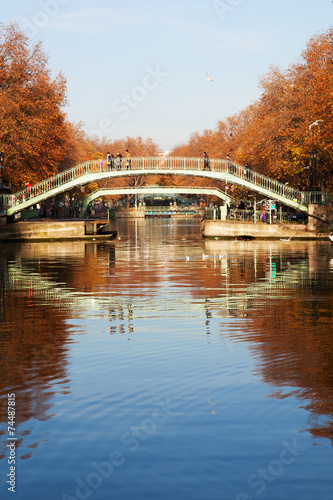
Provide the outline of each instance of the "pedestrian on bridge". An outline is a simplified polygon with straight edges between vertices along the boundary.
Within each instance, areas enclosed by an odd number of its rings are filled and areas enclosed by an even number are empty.
[[[236,172],[236,168],[230,156],[228,155],[226,156],[228,172],[232,174],[234,174]]]
[[[209,157],[207,153],[208,152],[204,152],[204,166],[203,170],[211,170],[210,166],[210,162]]]
[[[117,170],[121,170],[122,168],[122,158],[123,158],[120,152],[117,153],[116,162],[116,166]]]
[[[112,160],[110,152],[108,152],[107,155],[107,170],[110,171],[111,169],[111,162]]]
[[[128,149],[126,149],[126,159],[127,157],[126,163],[126,167],[127,169],[131,169],[131,156]]]
[[[27,199],[30,199],[31,195],[32,186],[30,182],[28,182],[26,183],[27,195]]]

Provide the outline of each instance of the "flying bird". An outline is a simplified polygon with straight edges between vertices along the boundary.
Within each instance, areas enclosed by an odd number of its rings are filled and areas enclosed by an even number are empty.
[[[213,82],[214,80],[210,77],[208,73],[206,71],[207,81]]]
[[[319,122],[323,122],[323,120],[319,119],[309,125],[309,130],[311,130],[311,129],[314,125],[318,126]]]

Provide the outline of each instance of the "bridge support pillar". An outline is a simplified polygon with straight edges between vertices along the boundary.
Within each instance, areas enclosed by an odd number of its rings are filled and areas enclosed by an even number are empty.
[[[220,206],[220,219],[224,221],[227,220],[227,208],[226,203],[224,206]]]
[[[333,221],[333,207],[331,206],[316,204],[310,204],[308,207],[308,220],[307,229],[310,231],[326,231],[330,229],[330,221]]]

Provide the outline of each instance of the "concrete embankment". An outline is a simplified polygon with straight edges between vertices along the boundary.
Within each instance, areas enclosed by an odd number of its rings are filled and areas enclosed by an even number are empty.
[[[313,240],[328,240],[328,233],[322,233],[308,230],[306,225],[290,224],[273,224],[259,223],[255,224],[251,222],[241,222],[212,220],[207,220],[203,222],[203,236],[206,238],[220,238],[231,239],[244,237],[262,239],[276,239],[292,237],[296,239]]]
[[[117,219],[120,218],[127,218],[125,219],[132,218],[145,218],[145,210],[143,209],[138,210],[134,210],[131,208],[125,208],[119,209],[119,207],[116,211],[115,216]]]
[[[24,221],[6,225],[0,227],[0,242],[15,241],[31,241],[54,240],[54,239],[61,240],[98,239],[109,239],[116,236],[116,231],[112,231],[110,226],[107,227],[107,232],[102,232],[106,227],[105,223],[100,225],[100,221],[68,220],[39,220],[35,221]]]

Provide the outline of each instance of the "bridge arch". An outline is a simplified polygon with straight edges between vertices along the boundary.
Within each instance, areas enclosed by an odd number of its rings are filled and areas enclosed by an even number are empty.
[[[131,159],[131,170],[114,170],[100,169],[97,161],[89,161],[60,173],[32,186],[29,199],[25,189],[12,195],[3,195],[4,206],[7,207],[7,215],[13,214],[63,192],[69,191],[75,187],[112,178],[140,176],[145,175],[176,175],[206,178],[221,181],[227,184],[232,184],[241,186],[252,191],[260,193],[264,198],[270,198],[301,211],[306,211],[309,203],[323,203],[332,202],[332,197],[329,193],[321,192],[302,192],[242,166],[223,159],[210,159],[210,170],[204,170],[203,158],[159,157],[136,157]]]
[[[154,195],[171,195],[184,194],[207,195],[216,196],[229,203],[232,201],[231,197],[227,196],[223,191],[217,188],[205,188],[185,187],[181,186],[176,188],[169,187],[155,186],[148,187],[144,186],[139,188],[125,188],[127,187],[119,188],[101,188],[90,194],[84,201],[80,213],[80,217],[83,217],[90,203],[96,199],[104,196],[131,195],[135,194]]]

